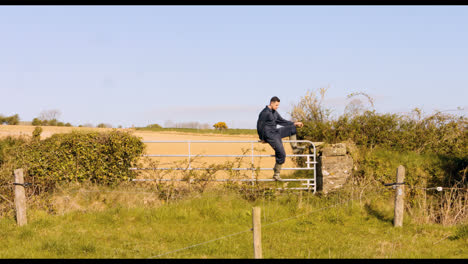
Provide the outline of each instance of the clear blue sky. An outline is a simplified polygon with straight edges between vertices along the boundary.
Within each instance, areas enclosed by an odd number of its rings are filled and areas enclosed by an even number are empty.
[[[58,109],[62,112],[61,120],[76,125],[86,123],[98,124],[102,122],[126,126],[142,126],[152,123],[195,121],[213,123],[224,120],[230,127],[255,128],[258,113],[273,95],[282,99],[279,111],[286,119],[293,104],[308,91],[329,85],[326,103],[339,115],[347,102],[346,95],[352,92],[364,92],[374,97],[376,110],[380,112],[403,112],[419,107],[426,111],[454,109],[460,105],[466,110],[453,113],[466,115],[468,108],[468,6],[463,6],[0,6],[0,114],[9,115],[18,113],[23,120],[30,121],[43,110]]]

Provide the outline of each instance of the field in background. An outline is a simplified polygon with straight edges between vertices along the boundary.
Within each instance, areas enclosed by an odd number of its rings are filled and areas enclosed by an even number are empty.
[[[234,129],[232,128],[224,130],[207,129],[185,128],[154,128],[140,127],[136,127],[135,130],[148,131],[160,132],[169,131],[183,132],[194,133],[211,134],[232,135],[252,135],[257,136],[257,130],[255,129]]]
[[[179,128],[107,128],[76,127],[44,126],[42,126],[43,130],[41,138],[45,138],[55,133],[65,133],[73,131],[71,130],[84,131],[107,131],[113,129],[125,131],[133,131],[137,135],[142,135],[142,136],[154,134],[156,135],[165,134],[188,135],[211,134],[216,136],[221,135],[240,137],[253,138],[258,138],[257,133],[255,129],[229,129],[225,130],[203,129]],[[9,135],[31,135],[35,127],[31,125],[0,125],[0,138]],[[158,132],[156,133],[150,133],[152,132]]]
[[[253,135],[251,130],[245,129],[220,131],[212,130],[208,134],[208,130],[186,129],[161,129],[154,128],[150,129],[116,129],[124,131],[131,131],[133,135],[141,137],[144,141],[171,140],[208,140],[231,141],[258,141],[258,137],[255,130]],[[196,143],[192,143],[191,148],[191,154],[211,154],[218,155],[225,154],[234,155],[251,154],[251,143],[208,143],[204,144]],[[153,143],[147,145],[147,154],[188,154],[188,147],[187,143]],[[61,127],[49,126],[42,126],[43,130],[41,135],[41,139],[49,137],[55,133],[67,133],[73,130],[82,131],[108,131],[114,128]],[[0,137],[25,135],[31,136],[35,126],[29,126],[17,125],[13,126],[7,125],[0,125]],[[191,157],[195,161],[192,166],[203,167],[210,164],[222,164],[227,161],[236,162],[236,157]],[[176,167],[176,163],[185,164],[188,158],[174,157],[163,157],[159,158],[151,158],[151,160],[159,162],[158,167]],[[275,162],[274,157],[258,157],[253,159],[256,167],[273,168]],[[254,154],[274,155],[274,151],[268,144],[254,143]],[[272,169],[259,172],[259,178],[271,178],[273,173]],[[241,160],[240,167],[250,167],[252,162],[250,157],[245,157]],[[218,171],[214,176],[219,179],[229,177],[228,173],[224,171]],[[291,167],[295,167],[294,163],[291,158],[287,158],[283,168]],[[283,178],[288,175],[290,176],[295,172],[290,170],[284,170],[280,173]],[[286,154],[292,154],[292,150],[289,143],[284,143]],[[251,171],[242,171],[241,174],[249,178],[253,176]],[[138,178],[149,177],[148,173]],[[241,131],[246,131],[251,134],[242,134]],[[146,162],[145,167],[149,166]]]

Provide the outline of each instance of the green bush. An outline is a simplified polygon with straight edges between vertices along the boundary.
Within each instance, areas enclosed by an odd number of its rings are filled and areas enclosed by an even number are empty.
[[[31,124],[34,126],[65,126],[69,127],[73,126],[69,122],[65,123],[56,119],[49,119],[51,120],[44,119],[34,118]]]
[[[335,118],[331,118],[331,110],[322,105],[326,89],[320,89],[320,98],[314,93],[307,92],[293,108],[292,115],[293,119],[304,122],[304,127],[298,130],[298,137],[316,142],[321,141],[329,143],[336,143],[349,140],[353,141],[357,146],[373,150],[376,146],[399,151],[413,151],[417,153],[433,153],[464,158],[468,152],[468,117],[439,112],[423,117],[422,111],[416,107],[410,114],[378,113],[374,110],[354,107],[354,111],[346,112]],[[362,93],[356,93],[367,96],[373,107],[373,99]]]
[[[42,121],[38,118],[34,118],[32,121],[32,125],[34,126],[38,126],[42,125]]]
[[[36,126],[32,134],[32,140],[40,140],[40,134],[41,134],[43,130],[42,127],[38,126]]]
[[[362,114],[351,117],[344,115],[335,120],[331,120],[323,122],[319,122],[303,120],[304,127],[298,130],[298,136],[305,139],[335,143],[347,140],[352,140],[356,145],[372,149],[378,146],[390,149],[402,151],[414,151],[418,153],[434,153],[461,157],[468,153],[468,131],[465,127],[468,121],[468,118],[462,118],[447,114],[437,113],[420,120],[411,118],[407,116],[387,113],[381,114],[374,111],[366,111]]]
[[[45,125],[53,126],[57,126],[58,122],[57,119],[53,119],[49,120],[43,120],[46,122]]]
[[[404,165],[410,173],[408,181],[414,184],[422,184],[423,180],[430,184],[449,186],[464,179],[463,171],[468,169],[468,117],[438,112],[424,117],[418,107],[408,114],[378,113],[374,110],[353,108],[357,111],[346,112],[334,118],[330,116],[331,111],[322,105],[326,89],[320,89],[321,99],[313,93],[307,93],[293,109],[291,114],[293,119],[304,123],[304,127],[297,129],[298,138],[318,142],[335,143],[349,141],[356,144],[360,153],[354,160],[360,165],[358,175],[362,177],[378,178],[385,174],[394,177],[396,167],[400,164]],[[369,99],[372,104],[373,100]]]
[[[163,127],[158,124],[149,124],[151,125],[147,125],[146,128],[154,128],[159,129]]]
[[[110,124],[101,123],[96,126],[98,128],[112,128],[112,125]]]
[[[19,116],[20,115],[17,114],[7,117],[0,115],[0,126],[1,124],[14,125],[18,125],[20,120]]]
[[[99,183],[109,184],[131,179],[135,176],[134,171],[129,170],[137,161],[144,149],[144,145],[139,138],[132,135],[127,132],[117,131],[112,131],[103,133],[93,132],[82,132],[74,131],[70,133],[60,134],[55,134],[48,138],[43,140],[28,140],[12,148],[4,154],[9,156],[12,167],[19,168],[24,168],[27,174],[36,183],[44,184],[46,186],[53,186],[56,182],[63,181],[89,181]],[[11,143],[4,143],[10,146]]]
[[[0,140],[0,166],[2,166],[5,161],[7,155],[9,150],[12,148],[17,147],[23,144],[27,141],[23,138],[18,138],[10,136],[8,136]]]
[[[457,174],[462,164],[468,164],[468,158],[459,158],[435,154],[433,153],[419,154],[412,151],[405,151],[405,152],[386,149],[379,147],[373,151],[361,152],[358,161],[359,169],[355,172],[357,176],[362,178],[366,177],[375,179],[382,183],[395,182],[396,169],[400,164],[404,164],[405,168],[405,181],[411,186],[450,186],[454,184],[453,180],[462,180],[457,178]]]

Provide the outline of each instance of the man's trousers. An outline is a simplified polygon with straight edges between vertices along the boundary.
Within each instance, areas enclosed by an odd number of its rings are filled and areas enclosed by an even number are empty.
[[[294,125],[288,125],[290,126],[285,126],[271,130],[266,130],[264,139],[275,151],[275,157],[276,163],[281,164],[285,162],[286,155],[283,144],[282,139],[284,137],[288,137],[297,133],[296,128]]]

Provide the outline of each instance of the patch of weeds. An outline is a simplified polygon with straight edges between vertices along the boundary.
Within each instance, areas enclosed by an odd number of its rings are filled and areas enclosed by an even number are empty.
[[[449,241],[450,240],[467,239],[468,237],[468,223],[457,228],[454,235],[449,237]]]
[[[96,252],[96,248],[95,244],[94,244],[90,242],[84,242],[86,243],[79,246],[79,250],[84,253],[94,253]]]
[[[56,253],[58,255],[63,255],[70,252],[70,248],[68,244],[64,243],[61,242],[63,241],[51,240],[46,240],[41,243],[41,249],[45,251],[48,251]]]

